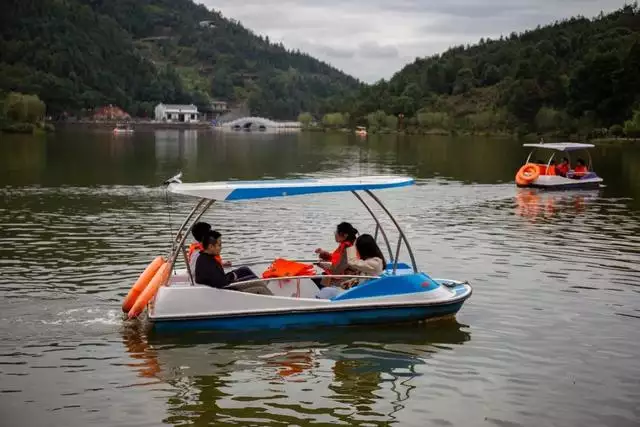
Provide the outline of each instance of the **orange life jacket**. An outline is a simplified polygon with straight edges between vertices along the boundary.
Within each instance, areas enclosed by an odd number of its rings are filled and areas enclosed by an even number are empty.
[[[586,174],[588,171],[587,166],[577,165],[574,170],[574,174],[580,176]]]
[[[339,245],[334,251],[331,255],[331,262],[332,266],[337,266],[339,263],[342,256],[348,247],[350,247],[354,245],[352,243],[347,241],[342,241]]]
[[[556,174],[556,166],[554,165],[550,165],[547,169],[546,174],[549,175],[555,176]]]
[[[288,260],[281,258],[277,258],[265,271],[262,275],[263,278],[287,277],[302,276],[312,276],[316,274],[312,265]]]
[[[194,252],[198,251],[203,251],[204,249],[203,245],[199,242],[193,242],[195,243],[191,243],[188,249],[188,257],[189,261],[191,261],[192,256]],[[214,257],[222,266],[222,259],[220,255]]]
[[[343,255],[346,252],[347,248],[352,247],[354,243],[346,241],[342,241],[338,246],[331,255],[330,259],[332,267],[338,266]],[[330,269],[324,269],[327,274],[334,274]],[[356,250],[356,257],[359,258],[359,253],[358,255]]]

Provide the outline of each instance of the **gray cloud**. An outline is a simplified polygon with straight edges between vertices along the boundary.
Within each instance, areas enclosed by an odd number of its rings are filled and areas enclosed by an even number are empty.
[[[375,41],[366,41],[359,45],[358,53],[360,57],[367,58],[378,58],[383,59],[394,58],[398,57],[399,53],[397,47],[392,45],[381,45]]]
[[[355,50],[347,48],[338,48],[330,46],[319,44],[311,47],[311,49],[322,53],[331,58],[353,58],[355,55]]]
[[[290,48],[297,48],[367,82],[389,77],[415,58],[442,52],[451,46],[474,43],[483,37],[496,38],[576,15],[595,16],[601,11],[609,12],[623,6],[623,0],[449,0],[442,2],[431,0],[352,0],[348,2],[333,0],[318,1],[314,0],[283,1],[271,0],[200,0],[206,6],[221,11],[224,16],[236,19],[250,29]]]

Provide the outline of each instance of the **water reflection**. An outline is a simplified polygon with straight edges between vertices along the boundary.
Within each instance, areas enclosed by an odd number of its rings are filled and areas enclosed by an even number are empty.
[[[338,170],[359,174],[372,173],[401,173],[424,179],[442,178],[467,184],[487,184],[512,183],[517,169],[525,159],[527,152],[518,140],[477,137],[457,137],[390,135],[370,135],[366,140],[350,134],[217,132],[209,130],[137,130],[131,137],[117,138],[108,130],[69,129],[61,128],[55,133],[42,138],[20,135],[4,135],[0,143],[0,183],[7,185],[24,185],[46,183],[50,186],[69,185],[157,185],[180,169],[187,180],[257,179],[267,177],[286,177],[330,172]],[[639,169],[635,167],[640,160],[640,147],[635,144],[597,145],[592,151],[594,167],[605,181],[604,197],[631,197],[629,204],[640,207]]]
[[[565,192],[543,191],[534,189],[519,189],[516,193],[515,199],[516,203],[516,214],[533,222],[540,219],[548,219],[561,215],[579,216],[583,214],[589,205],[596,203],[601,194],[600,190],[567,191]]]
[[[173,386],[175,391],[168,400],[168,416],[164,422],[176,425],[191,423],[250,422],[268,421],[289,423],[299,421],[302,414],[312,417],[316,422],[341,423],[352,425],[386,425],[401,411],[417,384],[414,380],[424,374],[417,367],[428,366],[430,359],[470,340],[469,327],[451,319],[432,323],[370,328],[361,327],[303,331],[275,332],[256,334],[193,333],[176,335],[159,334],[130,327],[123,329],[122,336],[126,349],[134,363],[128,364],[140,377],[157,379]]]

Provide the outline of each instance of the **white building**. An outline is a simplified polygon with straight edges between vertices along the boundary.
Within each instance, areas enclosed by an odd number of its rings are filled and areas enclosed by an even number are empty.
[[[197,122],[199,119],[199,113],[197,108],[194,104],[188,105],[165,104],[161,103],[155,107],[155,121],[182,122]]]

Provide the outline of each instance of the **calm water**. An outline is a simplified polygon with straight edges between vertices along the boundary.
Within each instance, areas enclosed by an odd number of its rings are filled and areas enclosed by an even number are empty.
[[[117,138],[106,132],[61,131],[47,139],[0,136],[0,414],[3,426],[311,425],[410,426],[638,426],[640,418],[640,146],[610,145],[593,150],[594,164],[608,186],[600,191],[544,194],[516,190],[512,176],[527,154],[516,140],[380,137],[362,140],[342,135],[226,135],[198,132],[158,131]],[[378,193],[406,228],[421,267],[434,276],[470,280],[475,292],[454,321],[435,322],[424,325],[335,329],[284,333],[157,335],[138,322],[123,322],[119,309],[122,297],[151,258],[168,250],[168,238],[189,205],[183,198],[167,197],[158,184],[182,169],[185,181],[395,173],[415,175],[418,186]],[[361,232],[373,230],[373,223],[349,194],[222,205],[207,217],[225,233],[225,258],[240,260],[284,256],[309,257],[316,246],[332,247],[332,229],[339,220],[351,220]]]

